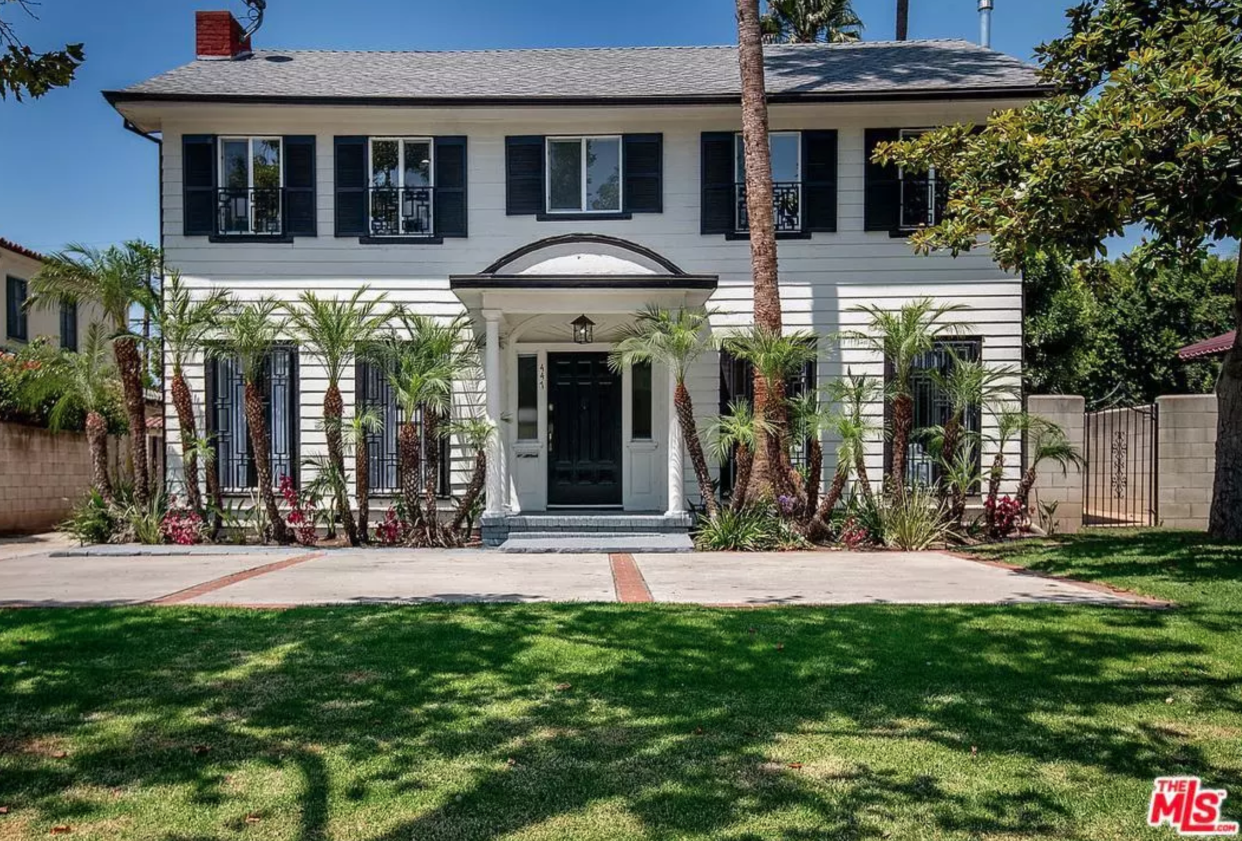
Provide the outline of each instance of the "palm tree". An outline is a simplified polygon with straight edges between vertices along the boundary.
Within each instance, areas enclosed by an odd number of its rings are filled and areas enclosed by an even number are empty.
[[[299,341],[310,355],[320,361],[328,381],[323,401],[323,419],[329,460],[335,472],[343,479],[346,475],[342,434],[343,401],[340,390],[340,382],[348,366],[355,360],[358,347],[370,341],[383,326],[388,313],[378,313],[377,309],[384,300],[384,295],[367,300],[368,287],[362,286],[348,299],[325,299],[310,291],[301,294],[299,305],[289,307],[290,323]],[[359,530],[350,509],[348,493],[337,494],[338,513],[351,546],[359,546]]]
[[[219,474],[216,468],[216,450],[213,440],[210,436],[198,436],[189,441],[186,455],[187,463],[192,454],[196,464],[202,464],[211,511],[212,521],[210,537],[213,541],[217,539],[223,526],[225,508]],[[183,439],[183,448],[187,442]]]
[[[1027,512],[1030,493],[1036,482],[1038,468],[1045,462],[1055,462],[1065,474],[1071,464],[1080,468],[1085,465],[1085,460],[1079,451],[1069,440],[1063,428],[1052,422],[1040,417],[1031,417],[1028,423],[1028,451],[1029,465],[1019,485],[1016,500],[1022,512]]]
[[[41,406],[53,396],[57,398],[49,415],[49,427],[54,433],[63,428],[81,413],[85,413],[85,427],[92,467],[92,487],[109,503],[114,497],[108,470],[108,429],[104,412],[120,401],[117,369],[113,361],[108,341],[100,324],[92,322],[78,353],[62,352],[48,358],[37,370],[20,395],[23,402],[30,406]]]
[[[280,544],[290,543],[288,530],[276,504],[270,457],[270,436],[264,399],[265,379],[268,373],[270,355],[285,329],[286,321],[277,314],[284,308],[274,298],[266,297],[252,303],[233,306],[221,316],[219,328],[221,343],[211,346],[211,352],[218,357],[231,359],[237,364],[244,385],[245,413],[256,470],[259,500],[271,525],[273,538]]]
[[[347,439],[346,443],[353,442],[355,457],[355,494],[358,510],[357,527],[359,539],[363,542],[369,542],[369,493],[370,495],[368,436],[381,432],[383,428],[383,419],[375,409],[363,409],[357,411],[349,420],[342,422],[342,431]]]
[[[781,42],[802,43],[825,42],[836,43],[860,40],[863,23],[852,7],[852,0],[768,0],[767,11],[760,19],[764,40],[769,43]]]
[[[822,436],[832,417],[821,404],[818,393],[811,391],[788,400],[790,439],[795,442],[803,442],[807,449],[807,455],[804,516],[809,520],[818,506],[823,469]]]
[[[711,347],[708,332],[711,312],[680,309],[674,312],[651,305],[638,313],[633,323],[623,328],[620,339],[609,356],[609,365],[615,372],[638,363],[660,363],[666,365],[674,379],[674,404],[683,441],[689,452],[708,519],[716,519],[719,508],[697,427],[692,400],[685,381],[690,366]]]
[[[1015,437],[1029,431],[1033,418],[1017,406],[1003,405],[995,414],[997,422],[997,432],[994,440],[995,450],[992,464],[989,471],[987,501],[985,511],[990,512],[994,510],[999,496],[999,488],[1004,475],[1005,453],[1009,445]]]
[[[980,361],[964,360],[951,350],[947,373],[937,370],[931,372],[931,378],[949,404],[949,414],[944,426],[940,449],[940,459],[948,465],[954,462],[962,433],[965,416],[968,411],[989,408],[1001,401],[1017,401],[1020,396],[1020,372],[1011,366],[994,367]]]
[[[863,375],[856,375],[850,368],[845,376],[830,382],[828,386],[828,397],[841,406],[840,419],[835,427],[838,437],[844,442],[849,438],[849,445],[846,449],[838,448],[838,457],[843,453],[852,460],[857,483],[865,499],[872,500],[872,491],[865,461],[867,444],[881,434],[882,430],[866,413],[867,408],[879,402],[883,396],[883,388],[876,379]]]
[[[151,279],[159,267],[160,251],[140,240],[102,250],[75,243],[50,256],[30,282],[31,292],[30,307],[50,308],[65,303],[86,303],[98,306],[112,334],[112,348],[120,375],[128,422],[134,468],[135,498],[139,506],[146,506],[150,497],[150,474],[147,456],[144,385],[144,355],[139,346],[142,337],[131,330],[133,308],[150,297]]]
[[[906,305],[896,312],[886,310],[877,305],[863,305],[853,309],[869,316],[868,329],[842,332],[842,338],[862,348],[881,355],[890,368],[889,393],[892,404],[892,485],[894,494],[900,499],[905,493],[907,450],[913,427],[913,381],[915,366],[922,355],[931,351],[939,340],[958,333],[958,325],[942,321],[948,314],[965,309],[960,305],[938,305],[928,298],[920,298]]]
[[[193,444],[198,438],[191,391],[183,371],[191,356],[203,350],[210,333],[217,328],[220,318],[229,306],[230,298],[226,291],[213,288],[197,299],[183,283],[179,272],[171,271],[162,294],[149,295],[144,309],[149,313],[164,343],[166,362],[171,368],[170,391],[179,422],[187,499],[190,507],[199,512],[203,511],[199,480],[199,449]]]
[[[756,442],[762,432],[749,404],[745,399],[729,403],[727,414],[717,417],[708,431],[712,456],[720,464],[736,456],[736,472],[729,509],[736,514],[746,506],[748,485],[751,473]]]
[[[895,36],[897,41],[904,41],[908,39],[909,19],[909,0],[897,0],[896,11],[896,32]]]
[[[755,325],[777,336],[783,329],[778,280],[777,250],[774,225],[773,192],[766,95],[762,29],[757,0],[737,0],[743,141],[746,196],[752,267],[754,315]],[[757,488],[771,488],[773,479],[766,446],[756,451],[751,482]],[[772,389],[756,368],[754,375],[754,413],[757,418],[767,420],[767,401]],[[768,423],[777,427],[776,434],[780,438],[784,433],[779,429],[785,413],[780,412]]]
[[[451,432],[457,435],[462,442],[463,448],[475,453],[475,462],[471,477],[464,494],[459,501],[451,527],[451,532],[460,540],[468,538],[470,534],[460,534],[463,527],[468,521],[474,507],[482,495],[485,483],[487,466],[486,449],[496,429],[486,418],[472,417],[456,421],[451,427]]]

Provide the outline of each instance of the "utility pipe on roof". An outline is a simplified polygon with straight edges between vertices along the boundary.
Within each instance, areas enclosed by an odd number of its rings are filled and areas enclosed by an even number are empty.
[[[980,45],[986,48],[991,48],[992,32],[992,14],[994,6],[994,0],[979,0],[978,7],[980,18]]]

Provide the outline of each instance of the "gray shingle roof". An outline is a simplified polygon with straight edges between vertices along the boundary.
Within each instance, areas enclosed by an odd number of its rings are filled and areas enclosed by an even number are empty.
[[[311,99],[468,101],[473,100],[564,100],[735,99],[741,94],[735,46],[550,49],[420,52],[256,51],[251,58],[233,61],[196,61],[108,96],[112,100],[194,98],[281,100]],[[773,99],[859,98],[959,92],[976,95],[1010,89],[1027,91],[1038,84],[1034,68],[1012,57],[961,40],[838,44],[771,45],[765,48],[768,90]]]

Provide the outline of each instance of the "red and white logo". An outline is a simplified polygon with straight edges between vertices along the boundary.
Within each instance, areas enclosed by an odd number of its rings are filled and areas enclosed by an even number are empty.
[[[1162,777],[1155,780],[1149,808],[1148,823],[1151,827],[1159,827],[1167,824],[1183,836],[1219,836],[1239,834],[1239,823],[1230,821],[1223,821],[1221,813],[1223,804],[1228,795],[1226,790],[1205,789],[1198,777]]]

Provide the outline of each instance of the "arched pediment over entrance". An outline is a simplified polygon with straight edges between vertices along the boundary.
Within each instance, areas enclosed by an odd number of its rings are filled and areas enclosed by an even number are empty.
[[[480,273],[485,275],[554,276],[574,275],[579,276],[642,276],[647,275],[686,276],[686,272],[670,260],[650,249],[625,239],[599,234],[566,234],[532,242],[501,257]]]

